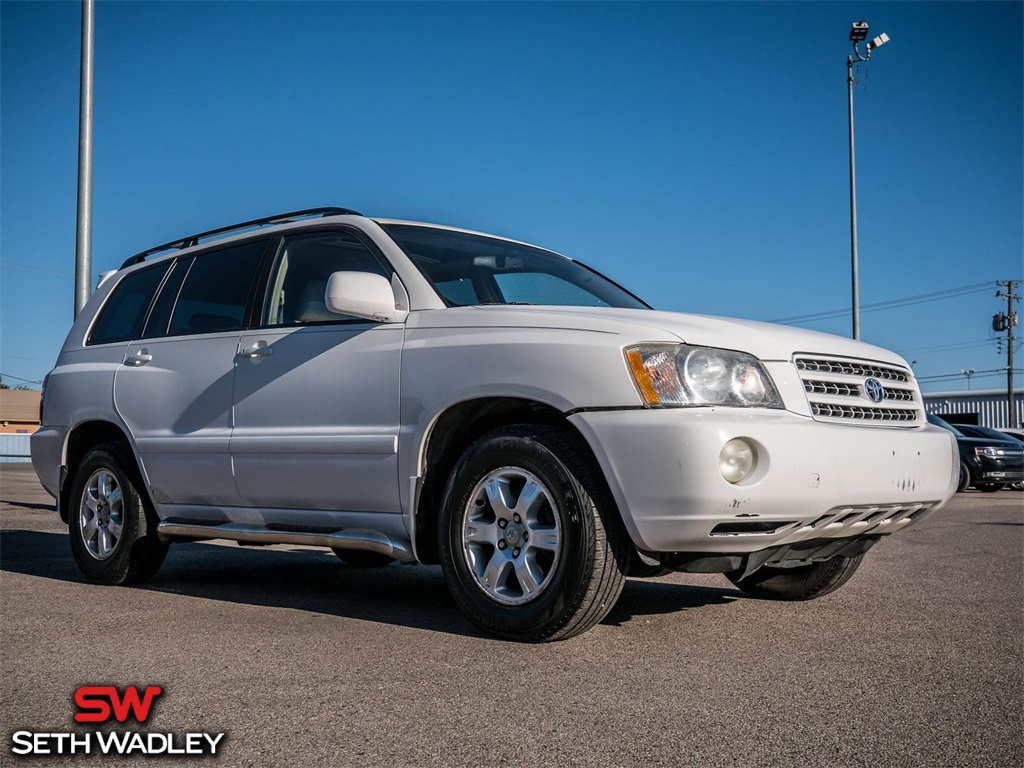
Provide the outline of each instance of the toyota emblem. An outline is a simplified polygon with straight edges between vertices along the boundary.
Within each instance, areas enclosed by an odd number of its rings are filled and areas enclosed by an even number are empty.
[[[885,399],[886,393],[884,388],[880,381],[874,378],[867,378],[864,383],[863,388],[865,396],[873,403],[880,403]]]

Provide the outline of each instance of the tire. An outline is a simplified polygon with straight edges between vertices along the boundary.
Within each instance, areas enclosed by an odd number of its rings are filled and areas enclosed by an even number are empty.
[[[442,567],[449,592],[472,623],[486,632],[512,641],[539,642],[567,639],[591,628],[609,613],[621,593],[632,552],[629,539],[598,470],[570,433],[550,426],[522,425],[498,429],[481,437],[467,449],[451,473],[444,493],[438,531]]]
[[[957,489],[957,493],[966,491],[971,484],[971,480],[969,468],[967,466],[964,462],[960,462],[960,471]]]
[[[78,566],[87,578],[96,583],[108,585],[123,585],[140,582],[155,575],[166,556],[168,545],[157,537],[157,518],[148,499],[139,490],[142,486],[135,463],[127,447],[119,443],[108,442],[98,445],[87,452],[76,470],[69,498],[70,504],[68,519],[71,549]]]
[[[335,555],[347,565],[354,567],[381,567],[389,565],[396,561],[392,557],[373,551],[336,548],[331,548]]]
[[[978,483],[975,487],[982,492],[990,493],[999,491],[1003,488],[1005,484],[999,483]]]
[[[727,578],[737,587],[752,597],[769,600],[804,601],[819,598],[841,587],[854,575],[863,558],[863,554],[852,557],[837,556],[828,560],[794,568],[774,568],[766,565],[744,579],[726,573]]]

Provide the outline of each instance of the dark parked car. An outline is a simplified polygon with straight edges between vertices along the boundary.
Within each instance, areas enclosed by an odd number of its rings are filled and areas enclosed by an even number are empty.
[[[1024,439],[1015,435],[1008,431],[974,425],[966,425],[956,424],[954,427],[969,437],[985,438],[1002,441],[1009,441],[1024,444]]]
[[[959,430],[970,437],[990,438],[998,440],[1007,440],[1016,441],[1024,447],[1024,431],[1016,429],[1005,429],[999,430],[987,427],[983,427],[975,425],[955,425]],[[1024,481],[1017,481],[1010,484],[1010,487],[1014,490],[1024,490]]]
[[[1006,428],[1008,429],[997,430],[1004,434],[1021,441],[1024,444],[1024,429],[1016,429]]]
[[[986,428],[967,425],[953,426],[938,416],[928,415],[928,422],[949,430],[956,436],[960,457],[960,476],[958,491],[973,487],[984,492],[998,491],[1006,485],[1024,481],[1024,445],[1007,435]],[[992,432],[999,436],[993,438]]]

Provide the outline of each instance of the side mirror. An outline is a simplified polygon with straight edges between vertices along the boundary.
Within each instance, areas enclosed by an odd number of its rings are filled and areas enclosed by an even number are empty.
[[[390,282],[382,276],[376,274],[363,272],[335,272],[329,278],[325,293],[325,304],[330,311],[338,314],[349,315],[385,323],[395,323],[404,321],[408,314],[407,310],[397,308],[394,294]]]

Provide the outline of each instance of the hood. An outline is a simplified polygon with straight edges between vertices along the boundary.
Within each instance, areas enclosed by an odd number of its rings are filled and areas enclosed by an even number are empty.
[[[651,341],[678,340],[688,344],[715,347],[746,352],[766,361],[788,361],[797,353],[847,357],[887,363],[910,368],[900,356],[883,348],[835,335],[763,322],[722,317],[636,309],[515,305],[486,305],[431,311],[423,324],[427,327],[512,327],[557,328],[612,333],[624,337],[623,344]]]
[[[1000,440],[993,438],[985,438],[961,435],[956,436],[958,442],[970,447],[994,447],[1009,450],[1022,450],[1021,442],[1009,440]]]

